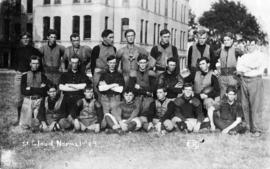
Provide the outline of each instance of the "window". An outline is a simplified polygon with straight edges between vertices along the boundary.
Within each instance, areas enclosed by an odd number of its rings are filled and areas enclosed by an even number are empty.
[[[154,0],[154,13],[158,12],[157,11],[156,9],[157,7],[157,2],[156,1],[158,0]]]
[[[48,31],[50,28],[50,17],[46,17],[48,16],[44,17],[43,18],[43,40],[46,40],[47,38]]]
[[[168,25],[167,23],[164,23],[164,29],[167,29]]]
[[[141,0],[141,8],[144,8],[144,0]]]
[[[105,5],[109,5],[109,0],[105,0]]]
[[[16,38],[17,36],[18,38],[21,33],[21,24],[19,23],[15,23],[14,28]]]
[[[145,44],[147,44],[147,40],[148,28],[148,21],[145,21]]]
[[[33,0],[27,0],[27,13],[32,13],[33,11]]]
[[[73,3],[80,3],[80,0],[73,0]]]
[[[177,21],[177,14],[178,2],[176,0],[175,9],[175,18]]]
[[[156,43],[156,25],[158,24],[154,23],[154,28],[153,41],[153,45],[157,44]]]
[[[183,5],[181,3],[181,22],[183,22]]]
[[[157,39],[157,43],[159,43],[160,35],[160,24],[158,24],[158,28],[157,35],[158,36]]]
[[[44,6],[46,4],[50,4],[50,0],[44,0]]]
[[[184,14],[183,18],[184,16],[183,21],[185,24],[186,20],[186,14],[185,16],[186,12],[186,6],[184,6],[184,11],[182,12],[184,12],[183,16]]]
[[[16,0],[15,9],[18,14],[21,14],[21,0]]]
[[[105,18],[104,28],[107,29],[108,29],[108,21],[109,17],[107,15]]]
[[[8,19],[4,19],[4,25],[3,23],[4,29],[4,40],[9,40],[10,28],[10,20]]]
[[[61,38],[61,17],[57,16],[55,16],[54,19],[54,29],[55,29],[57,33],[56,37],[57,35],[57,40],[60,40]]]
[[[165,0],[165,16],[168,16],[168,0]]]
[[[158,0],[158,12],[160,15],[160,0]]]
[[[57,4],[61,4],[61,0],[55,0],[55,2],[53,3]]]
[[[90,39],[91,37],[91,16],[90,15],[86,15],[85,17],[84,15],[84,30],[83,39]]]
[[[177,33],[177,29],[175,29],[174,38],[174,44],[173,42],[174,46],[176,46],[176,41]]]
[[[183,35],[183,50],[185,50],[185,36],[186,32],[184,30]]]
[[[148,0],[146,0],[146,10],[148,10]]]
[[[32,36],[33,28],[33,24],[31,23],[27,23],[26,28],[27,32],[31,34]]]
[[[125,36],[124,37],[125,32],[129,27],[129,19],[127,18],[122,18],[121,21],[121,42],[122,42],[126,41]]]
[[[93,1],[91,0],[84,0],[85,3],[91,3]]]
[[[122,2],[122,6],[125,7],[129,7],[129,0],[123,0]]]
[[[174,28],[171,28],[171,45],[173,42],[174,30]]]
[[[73,31],[71,32],[76,33],[78,33],[79,35],[80,31],[80,17],[78,16],[73,16]]]
[[[140,36],[140,43],[143,43],[143,25],[144,21],[145,20],[141,19],[141,23]]]

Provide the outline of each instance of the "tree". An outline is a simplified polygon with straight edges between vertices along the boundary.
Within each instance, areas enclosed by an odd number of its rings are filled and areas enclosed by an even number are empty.
[[[227,32],[231,32],[235,34],[239,34],[243,36],[244,39],[249,39],[249,37],[256,37],[260,40],[265,43],[265,39],[266,35],[261,29],[256,19],[252,14],[248,13],[246,7],[242,4],[239,2],[230,1],[226,0],[219,0],[219,1],[212,4],[210,10],[203,13],[202,17],[199,18],[199,23],[204,26],[208,27],[210,30],[214,30],[218,35],[221,35]]]

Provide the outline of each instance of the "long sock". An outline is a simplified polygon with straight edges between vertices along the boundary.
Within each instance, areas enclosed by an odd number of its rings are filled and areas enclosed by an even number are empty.
[[[18,107],[17,108],[17,121],[19,121],[20,120],[21,112],[22,107],[20,106]]]
[[[111,128],[115,125],[113,121],[109,116],[105,116],[105,119],[107,123],[107,127],[108,126]]]

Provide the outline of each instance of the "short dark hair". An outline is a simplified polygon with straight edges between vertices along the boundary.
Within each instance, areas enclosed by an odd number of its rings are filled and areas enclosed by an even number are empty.
[[[39,60],[40,63],[40,57],[36,55],[32,55],[30,58],[30,60]]]
[[[135,31],[132,29],[127,29],[125,32],[124,36],[125,34],[125,38],[129,32],[133,32],[134,34],[135,35],[136,35]]]
[[[167,65],[169,62],[173,62],[177,63],[177,59],[173,57],[169,58],[167,61]]]
[[[102,32],[101,37],[104,38],[108,36],[108,35],[114,33],[113,31],[109,29],[106,29]]]
[[[25,32],[21,33],[19,37],[20,37],[21,40],[23,36],[27,36],[28,38],[32,38],[31,34],[28,32]]]
[[[52,83],[48,83],[47,87],[48,85],[48,90],[52,88],[55,88],[57,91],[58,88],[56,84]]]
[[[148,56],[144,54],[139,54],[139,56],[137,58],[137,62],[141,61],[139,60],[144,60],[148,61]]]
[[[227,87],[226,92],[227,93],[231,92],[231,91],[235,93],[236,95],[237,91],[237,90],[235,86],[231,85]]]
[[[116,56],[115,55],[111,55],[107,57],[107,62],[112,60],[116,59]]]
[[[186,83],[188,82],[184,83],[183,88],[184,89],[188,87],[191,87],[193,90],[193,84],[191,83]]]
[[[197,35],[202,36],[200,35],[207,34],[207,31],[203,29],[201,31],[200,29],[197,33]]]
[[[71,42],[73,37],[74,38],[79,37],[80,38],[79,34],[77,33],[72,33],[70,36],[70,40]]]
[[[160,36],[165,35],[163,34],[168,34],[169,33],[170,35],[170,31],[168,29],[164,29],[160,31]]]
[[[200,62],[205,60],[207,62],[205,63],[210,63],[210,62],[209,58],[205,57],[201,57],[201,59],[200,57],[197,61],[198,66]]]
[[[160,89],[161,89],[165,92],[167,92],[167,88],[166,87],[162,85],[158,85],[156,89],[156,91]]]
[[[124,89],[123,94],[126,93],[131,93],[135,94],[134,89],[129,87],[128,87]]]
[[[57,35],[57,31],[53,29],[49,29],[47,35],[47,36],[51,36],[49,35],[53,34]]]
[[[228,32],[224,34],[223,37],[224,40],[224,37],[228,37],[232,39],[234,39],[234,35],[230,32]]]
[[[88,84],[89,85],[86,85],[85,89],[84,87],[84,92],[87,90],[93,90],[93,86]]]

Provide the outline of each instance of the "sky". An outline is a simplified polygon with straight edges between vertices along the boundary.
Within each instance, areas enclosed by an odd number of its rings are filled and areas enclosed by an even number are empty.
[[[249,12],[256,17],[258,22],[261,26],[263,31],[268,33],[269,36],[270,34],[270,1],[268,0],[232,0],[238,2],[239,1],[247,7],[248,12]],[[219,0],[189,0],[189,3],[192,10],[195,14],[197,18],[201,16],[202,15],[204,11],[208,11],[211,7],[211,5],[213,2],[217,2]]]

